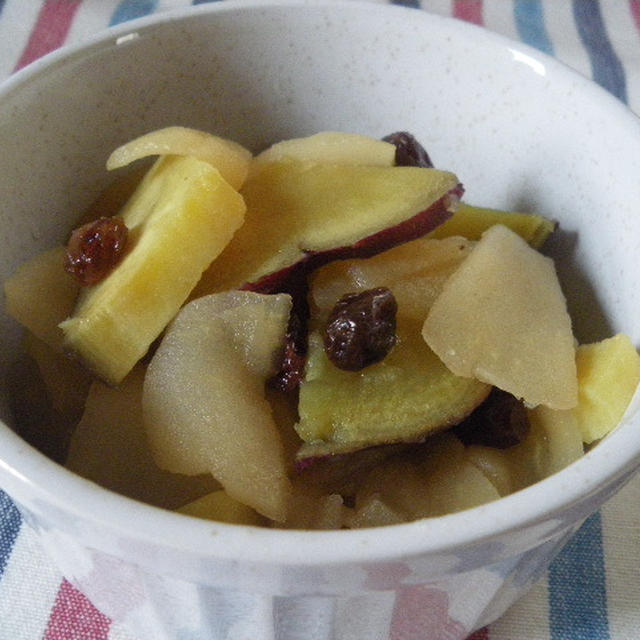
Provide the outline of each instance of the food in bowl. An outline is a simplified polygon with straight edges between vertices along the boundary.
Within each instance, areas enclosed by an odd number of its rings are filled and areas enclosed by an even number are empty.
[[[640,380],[640,356],[625,335],[577,347],[553,263],[538,251],[556,225],[540,216],[483,209],[459,201],[464,191],[456,174],[432,168],[428,154],[410,134],[397,133],[384,140],[333,132],[281,142],[254,157],[238,144],[198,131],[172,126],[131,141],[112,153],[106,166],[114,170],[151,155],[159,157],[137,185],[134,176],[103,197],[71,237],[68,248],[57,247],[28,263],[5,285],[9,312],[27,328],[26,347],[42,374],[51,416],[65,424],[70,439],[65,458],[68,468],[127,495],[196,516],[244,524],[306,528],[376,527],[447,513],[485,503],[529,485],[568,465],[618,424]]]

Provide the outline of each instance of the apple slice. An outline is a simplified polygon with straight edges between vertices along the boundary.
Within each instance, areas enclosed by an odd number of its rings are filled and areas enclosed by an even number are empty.
[[[423,338],[452,372],[458,376],[478,379],[509,392],[531,406],[542,404],[557,409],[569,409],[577,405],[577,382],[574,339],[564,296],[561,290],[552,260],[541,255],[516,234],[502,225],[496,225],[485,232],[471,254],[450,277],[432,306],[423,327]]]
[[[219,171],[223,178],[236,190],[240,189],[248,173],[252,155],[249,151],[237,143],[199,130],[177,126],[172,126],[150,132],[128,142],[114,150],[109,157],[106,165],[108,170],[118,169],[144,157],[155,155],[171,155],[190,156],[208,163]]]
[[[466,455],[467,461],[477,467],[496,489],[501,497],[508,495],[517,489],[514,474],[508,452],[504,450],[481,445],[471,445],[466,448]]]
[[[347,527],[352,529],[394,525],[409,521],[409,517],[405,513],[400,513],[392,508],[382,500],[379,494],[372,493],[366,497],[360,500],[357,509],[348,510],[345,519],[345,523]]]
[[[526,438],[524,442],[510,450],[514,456],[520,456],[520,460],[515,465],[515,469],[523,469],[526,464],[526,460],[535,462],[538,479],[547,477],[559,471],[581,457],[584,453],[580,430],[575,410],[555,410],[542,405],[528,411],[531,428],[530,437]],[[518,447],[522,447],[526,451],[518,453]]]
[[[4,288],[8,313],[38,338],[56,350],[61,351],[64,335],[58,324],[72,313],[80,287],[77,281],[63,270],[65,251],[64,247],[57,247],[38,255],[25,263],[9,278],[4,283]]]
[[[264,383],[274,372],[282,347],[291,304],[291,298],[284,294],[266,296],[249,292],[234,291],[211,295],[193,301],[183,308],[170,326],[149,365],[144,387],[143,402],[144,418],[151,448],[158,464],[169,471],[187,474],[212,473],[231,497],[274,520],[281,521],[285,518],[290,491],[283,445],[265,396]]]
[[[311,298],[312,312],[315,318],[324,320],[337,300],[347,292],[359,292],[378,287],[386,287],[392,291],[398,302],[400,315],[423,321],[433,302],[439,294],[446,280],[472,251],[474,243],[462,237],[449,237],[441,240],[426,238],[421,238],[390,249],[366,260],[356,259],[333,262],[316,271],[311,278]]]
[[[499,449],[478,445],[472,445],[466,448],[466,457],[469,462],[477,467],[494,485],[499,493],[503,496],[524,488],[555,473],[581,457],[584,453],[580,429],[574,410],[556,410],[543,406],[528,411],[530,430],[526,437],[521,443],[506,449]]]
[[[98,284],[84,289],[72,316],[60,324],[65,334],[65,347],[77,355],[86,366],[110,384],[118,384],[134,366],[180,308],[205,269],[222,250],[243,222],[245,207],[242,199],[210,164],[191,157],[168,156],[157,161],[120,214],[129,230],[129,246],[125,256],[114,270]]]
[[[340,455],[326,455],[321,457],[298,459],[295,470],[298,481],[321,491],[325,494],[339,494],[350,500],[355,497],[356,491],[362,479],[374,468],[378,466],[388,458],[409,450],[416,444],[400,444],[396,445],[388,445],[376,446]]]
[[[144,368],[136,367],[117,390],[97,381],[93,383],[89,392],[82,418],[72,436],[65,465],[70,470],[109,489],[130,497],[161,507],[171,509],[193,500],[215,489],[217,484],[210,475],[193,477],[169,473],[158,468],[150,454],[142,419],[142,396]]]
[[[336,259],[369,256],[425,234],[449,218],[461,192],[461,188],[455,175],[435,170],[410,167],[378,167],[296,162],[269,163],[257,174],[248,179],[242,190],[247,206],[246,222],[212,268],[207,270],[194,293],[194,298],[207,293],[242,287],[261,292],[282,291],[295,274],[308,273],[319,266]]]
[[[223,490],[216,490],[178,508],[179,513],[203,519],[234,524],[240,524],[254,526],[265,526],[268,521],[257,513],[254,509],[233,499]]]
[[[466,460],[464,446],[452,435],[445,433],[434,437],[416,449],[412,454],[389,459],[373,470],[363,482],[356,496],[356,513],[370,506],[373,498],[380,500],[385,506],[383,519],[392,514],[406,520],[437,516],[459,511],[492,501],[500,497],[496,489],[478,468]]]
[[[294,482],[293,491],[286,520],[283,524],[284,528],[293,529],[318,530],[341,529],[344,522],[345,510],[342,496],[335,494],[327,494],[317,488],[302,482]]]
[[[524,488],[559,471],[581,457],[584,453],[580,430],[574,410],[557,410],[541,405],[528,411],[531,428],[529,433],[522,443],[503,452],[510,466],[512,475],[512,483],[514,490]]]
[[[326,131],[306,137],[286,140],[276,143],[256,156],[251,171],[257,171],[263,166],[269,163],[282,162],[287,160],[349,165],[388,166],[393,166],[395,157],[395,145],[367,136],[349,133]]]

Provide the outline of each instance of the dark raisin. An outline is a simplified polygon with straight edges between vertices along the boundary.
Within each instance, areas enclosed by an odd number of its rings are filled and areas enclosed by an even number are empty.
[[[277,373],[268,382],[270,387],[279,391],[287,393],[296,392],[303,377],[307,358],[308,344],[308,324],[310,313],[308,301],[308,282],[304,269],[294,268],[281,280],[264,279],[259,285],[247,285],[247,289],[263,293],[288,293],[292,298],[293,303],[289,318],[282,354]]]
[[[307,325],[306,320],[301,319],[294,307],[291,313],[289,323],[285,337],[283,353],[278,372],[269,380],[271,388],[287,393],[297,390],[304,375],[305,366],[307,357]]]
[[[324,346],[328,357],[338,368],[349,371],[358,371],[370,365],[383,360],[393,347],[396,340],[396,325],[397,303],[391,291],[385,288],[377,288],[357,293],[347,294],[338,300],[329,317],[324,336]]]
[[[507,392],[494,388],[485,401],[469,416],[452,430],[460,438],[465,445],[481,445],[495,448],[504,449],[517,445],[524,440],[529,431],[530,425],[525,407],[521,401]]]
[[[421,144],[416,140],[414,136],[407,132],[396,132],[383,138],[383,141],[391,143],[396,147],[395,158],[395,166],[411,166],[427,168],[431,168],[434,166],[427,152]]]
[[[67,251],[65,263],[65,270],[75,276],[82,285],[86,286],[96,284],[105,278],[117,264],[121,258],[127,243],[128,231],[124,222],[120,218],[102,217],[94,221],[86,224],[73,231],[67,246]]]

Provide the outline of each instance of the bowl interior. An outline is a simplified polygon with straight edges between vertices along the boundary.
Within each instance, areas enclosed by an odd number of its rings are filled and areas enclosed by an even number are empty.
[[[640,126],[621,104],[550,59],[471,26],[404,9],[352,3],[226,5],[144,20],[114,30],[83,47],[57,53],[14,76],[0,92],[0,196],[1,234],[0,279],[5,279],[24,259],[63,240],[77,215],[111,179],[103,167],[111,149],[144,131],[175,124],[201,128],[238,141],[256,151],[277,140],[328,130],[352,131],[378,137],[400,129],[411,131],[422,141],[437,166],[455,171],[465,185],[467,201],[480,205],[539,212],[560,221],[560,231],[551,244],[580,341],[595,340],[622,330],[640,344],[639,298],[635,257],[640,254],[640,180]],[[5,379],[18,348],[18,330],[1,308],[0,332],[1,417],[10,425]],[[607,474],[630,461],[640,450],[640,436],[633,438],[619,461],[610,463]],[[596,454],[589,463],[595,476],[606,473]]]

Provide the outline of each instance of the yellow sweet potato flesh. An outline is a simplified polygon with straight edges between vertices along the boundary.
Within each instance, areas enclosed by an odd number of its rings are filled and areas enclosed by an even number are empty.
[[[298,434],[306,443],[301,452],[302,456],[359,449],[376,444],[419,440],[431,433],[453,425],[468,415],[490,392],[487,384],[452,374],[421,339],[421,326],[430,306],[449,276],[471,251],[472,243],[462,238],[450,238],[443,240],[416,240],[366,260],[354,260],[335,263],[320,270],[312,282],[311,299],[316,322],[320,325],[340,295],[382,286],[388,288],[394,293],[398,306],[396,334],[396,345],[384,360],[357,372],[343,371],[330,362],[325,353],[319,331],[311,336],[306,375],[300,389]]]
[[[461,202],[452,217],[429,234],[429,238],[442,238],[459,235],[471,240],[479,240],[484,232],[494,225],[500,224],[509,228],[520,236],[531,246],[539,249],[556,227],[556,222],[539,215],[515,212],[511,212],[474,206]]]
[[[579,401],[575,411],[584,442],[591,443],[602,438],[619,424],[640,382],[640,356],[628,336],[619,334],[596,343],[580,345],[577,350],[578,392]]]
[[[246,181],[241,191],[247,205],[246,222],[217,261],[204,275],[195,292],[195,296],[235,288],[286,268],[305,258],[306,252],[323,251],[351,245],[369,236],[398,224],[428,208],[457,185],[457,177],[450,173],[412,167],[386,167],[356,166],[303,162],[269,163]]]
[[[151,344],[175,315],[199,279],[203,271],[224,248],[243,221],[245,207],[242,199],[210,164],[188,157],[171,156],[158,160],[120,214],[129,230],[129,248],[124,258],[110,275],[98,284],[84,290],[72,316],[60,324],[65,334],[65,348],[76,354],[85,365],[110,384],[118,384],[146,352]]]

